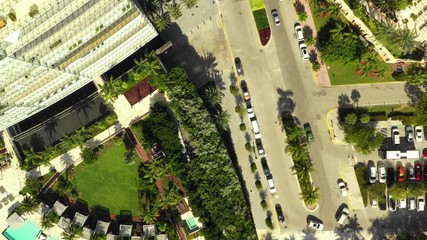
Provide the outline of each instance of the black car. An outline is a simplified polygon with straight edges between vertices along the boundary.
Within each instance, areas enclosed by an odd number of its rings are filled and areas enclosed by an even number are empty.
[[[386,171],[387,171],[386,176],[387,176],[387,180],[386,181],[388,185],[392,185],[390,184],[394,183],[395,179],[395,172],[394,168],[390,167],[388,167]]]
[[[261,163],[265,176],[267,176],[271,175],[270,170],[268,165],[267,160],[264,156],[262,159],[261,157]]]
[[[240,83],[243,94],[245,100],[250,100],[250,95],[249,93],[247,84],[245,80],[242,80],[241,83]]]
[[[256,139],[256,145],[259,155],[263,157],[265,156],[265,154],[263,146],[261,139]]]
[[[283,214],[282,208],[280,204],[276,204],[275,207],[279,222],[284,222],[285,220],[285,218]]]
[[[427,164],[424,164],[423,167],[423,173],[424,181],[427,181]]]
[[[239,57],[237,57],[234,59],[237,72],[239,76],[243,76],[244,74],[243,67],[241,61]]]

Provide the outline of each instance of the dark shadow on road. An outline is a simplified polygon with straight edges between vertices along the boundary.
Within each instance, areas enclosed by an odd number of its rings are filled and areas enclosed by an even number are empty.
[[[411,84],[406,83],[404,89],[407,95],[410,100],[410,103],[416,105],[421,97],[424,93],[421,87],[419,86],[409,85]]]
[[[313,37],[313,29],[308,25],[304,25],[303,28],[304,38],[306,39],[310,37]]]
[[[305,13],[306,11],[305,12],[305,7],[300,1],[296,1],[294,4],[295,9],[297,12],[298,13]]]
[[[278,115],[278,119],[281,120],[282,113],[285,112],[289,112],[293,113],[294,110],[296,105],[294,101],[290,98],[293,96],[293,92],[290,90],[284,90],[279,88],[278,87],[277,92],[279,96],[277,104]]]
[[[359,100],[361,96],[359,91],[357,89],[353,89],[351,93],[351,100],[352,100],[354,104],[358,105]]]

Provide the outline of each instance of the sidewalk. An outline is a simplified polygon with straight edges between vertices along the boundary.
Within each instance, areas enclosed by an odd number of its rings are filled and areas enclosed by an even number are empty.
[[[347,144],[344,140],[344,133],[340,127],[339,123],[338,114],[338,110],[337,108],[333,108],[327,112],[325,117],[326,123],[330,137],[331,141],[335,144],[341,145],[345,145]]]
[[[313,46],[309,46],[309,52],[310,52],[314,51],[316,55],[321,66],[320,70],[317,72],[313,71],[314,78],[315,78],[318,84],[322,87],[330,87],[331,83],[329,77],[326,64],[323,63],[320,59],[321,54],[319,53],[318,49]],[[311,11],[308,0],[298,0],[300,4],[302,4],[303,5],[308,17],[306,21],[302,23],[303,30],[307,26],[308,27],[313,30],[312,31],[312,35],[315,39],[317,36],[317,30],[315,26],[313,18],[313,14]]]

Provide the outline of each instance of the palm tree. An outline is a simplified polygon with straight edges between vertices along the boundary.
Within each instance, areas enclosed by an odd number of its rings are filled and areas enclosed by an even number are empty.
[[[177,19],[182,16],[181,5],[181,4],[175,1],[173,1],[172,4],[168,5],[167,10],[172,18],[175,19]]]
[[[67,230],[62,233],[61,232],[61,237],[65,240],[71,240],[78,239],[82,234],[82,228],[79,227],[79,226],[72,224]]]
[[[308,156],[307,149],[308,145],[304,138],[300,136],[298,137],[292,138],[288,137],[286,140],[287,147],[286,145],[285,150],[288,154],[289,154],[295,159],[293,160],[303,159],[307,157]]]
[[[55,224],[56,217],[55,216],[52,211],[49,213],[42,216],[40,224],[41,224],[42,229],[46,230],[52,228]]]
[[[20,193],[23,195],[28,193],[29,194],[34,197],[36,197],[40,192],[43,186],[43,185],[42,181],[38,178],[29,176],[29,177],[26,178],[24,187]]]
[[[313,163],[308,159],[308,160],[295,161],[292,170],[296,172],[293,173],[296,174],[301,181],[305,181],[304,182],[309,180],[309,173],[313,171],[314,171]]]
[[[378,38],[383,39],[388,39],[395,34],[396,30],[396,26],[390,21],[387,21],[377,26],[377,30],[375,33]]]
[[[154,24],[158,31],[160,32],[164,30],[170,26],[171,22],[170,15],[168,13],[164,13],[160,15],[155,17],[154,20]]]
[[[226,131],[227,130],[229,126],[228,125],[231,115],[225,110],[220,110],[216,112],[215,117],[216,122],[219,128]]]
[[[107,236],[107,235],[100,233],[96,233],[89,239],[94,240],[106,240]]]
[[[414,30],[404,29],[395,32],[394,40],[395,46],[400,48],[401,51],[405,54],[412,53],[415,48],[415,46],[417,43],[415,39],[417,38],[417,35]]]
[[[92,137],[91,133],[84,125],[83,127],[77,130],[76,133],[77,134],[85,141],[86,141],[90,138]]]
[[[311,185],[302,189],[302,193],[300,193],[301,197],[302,200],[308,205],[313,205],[317,204],[320,199],[320,195],[319,192],[320,188],[318,187],[313,187],[315,186],[311,184]]]
[[[40,154],[36,152],[35,152],[33,147],[31,147],[30,150],[23,150],[25,157],[25,165],[27,165],[29,167],[34,167],[38,165],[40,161]]]
[[[198,0],[181,0],[181,2],[185,5],[187,9],[193,8],[197,4]]]
[[[63,148],[68,149],[74,146],[74,140],[71,134],[64,134],[62,138],[61,139],[61,143],[62,147],[65,147]]]
[[[153,204],[149,205],[145,205],[145,206],[142,212],[141,216],[145,224],[152,224],[156,221],[159,216],[159,210],[156,205],[157,204]]]
[[[121,81],[120,79],[114,80],[112,76],[111,76],[109,80],[104,82],[104,84],[102,85],[98,85],[101,89],[101,90],[100,94],[102,98],[104,98],[107,103],[112,102],[116,99],[122,89]]]
[[[20,205],[17,211],[19,214],[32,213],[33,213],[38,209],[39,203],[37,199],[37,198],[30,196],[25,196]]]
[[[427,82],[427,73],[424,69],[420,68],[416,68],[410,72],[409,71],[407,76],[408,76],[407,80],[408,84],[412,85],[419,86]]]
[[[216,106],[221,105],[222,99],[224,95],[218,88],[214,86],[209,86],[211,87],[206,88],[205,93],[205,95],[212,105],[212,106]]]

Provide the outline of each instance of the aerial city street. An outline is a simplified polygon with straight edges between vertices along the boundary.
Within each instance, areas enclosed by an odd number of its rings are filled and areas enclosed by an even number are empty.
[[[15,240],[56,239],[328,239],[426,239],[427,147],[427,11],[427,0],[170,0],[155,1],[133,0],[3,0],[1,4],[0,22],[0,239]]]

